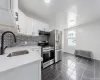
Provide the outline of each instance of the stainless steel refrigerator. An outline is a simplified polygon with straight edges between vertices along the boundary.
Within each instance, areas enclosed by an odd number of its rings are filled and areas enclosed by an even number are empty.
[[[50,32],[49,43],[50,45],[55,47],[55,62],[58,62],[62,60],[62,32],[58,30],[54,30]]]

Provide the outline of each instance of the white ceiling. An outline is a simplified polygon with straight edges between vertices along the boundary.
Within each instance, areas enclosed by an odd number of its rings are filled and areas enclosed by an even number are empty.
[[[47,4],[43,1],[45,0],[19,0],[19,8],[23,10],[26,14],[30,16],[34,16],[38,18],[43,19],[43,20],[54,24],[58,22],[58,23],[61,22],[65,24],[68,24],[68,22],[70,27],[70,22],[72,26],[83,24],[91,21],[96,20],[100,18],[100,0],[51,0],[51,3],[49,4]]]

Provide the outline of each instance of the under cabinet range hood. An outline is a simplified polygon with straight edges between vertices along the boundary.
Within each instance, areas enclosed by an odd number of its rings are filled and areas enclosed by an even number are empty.
[[[50,35],[50,32],[42,31],[40,29],[39,34],[40,35]]]

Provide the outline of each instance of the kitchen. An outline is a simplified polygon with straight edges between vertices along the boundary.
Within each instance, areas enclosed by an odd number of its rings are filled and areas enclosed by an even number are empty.
[[[99,49],[100,43],[99,45],[100,36],[99,38],[100,30],[100,11],[98,10],[100,6],[99,1],[100,0],[92,1],[94,0],[89,1],[81,0],[80,1],[74,0],[0,0],[0,53],[0,80],[99,80],[100,78],[100,53]]]
[[[19,4],[18,0],[11,0],[5,1],[7,0],[1,0],[0,12],[0,16],[1,18],[0,22],[1,44],[1,50],[0,55],[1,53],[0,59],[2,60],[0,70],[1,75],[0,76],[0,80],[14,80],[12,79],[16,78],[16,80],[22,80],[22,79],[26,80],[28,79],[33,80],[32,77],[35,80],[41,80],[41,70],[42,70],[51,65],[56,63],[57,62],[61,61],[62,48],[60,40],[62,36],[61,31],[57,30],[51,30],[48,24],[40,20],[35,19],[28,16],[20,9],[19,8]],[[34,75],[34,77],[31,75],[24,77],[26,75],[30,73]],[[20,74],[16,76],[15,74]],[[30,71],[33,70],[35,72]],[[29,70],[28,73],[27,71],[28,70]],[[26,73],[27,72],[27,74],[26,74],[23,73]],[[30,54],[33,53],[35,54]],[[23,69],[21,68],[24,67]],[[56,56],[55,54],[56,52]],[[59,52],[59,56],[58,54]],[[2,17],[3,16],[5,17]],[[32,68],[33,66],[33,69]],[[11,72],[13,73],[10,73]]]

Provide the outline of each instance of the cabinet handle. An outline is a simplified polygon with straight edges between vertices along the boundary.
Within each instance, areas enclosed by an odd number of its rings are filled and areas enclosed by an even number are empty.
[[[16,21],[18,21],[18,12],[15,12],[16,19],[15,17]]]

